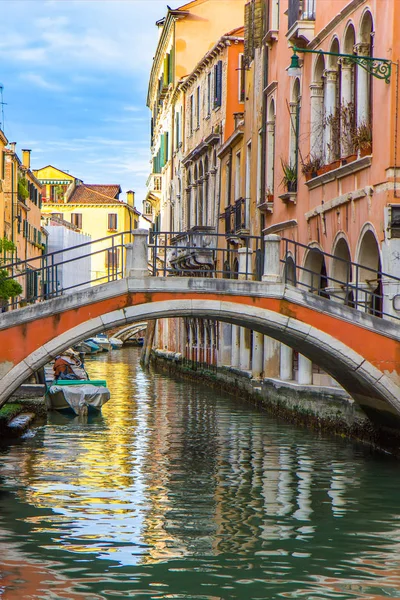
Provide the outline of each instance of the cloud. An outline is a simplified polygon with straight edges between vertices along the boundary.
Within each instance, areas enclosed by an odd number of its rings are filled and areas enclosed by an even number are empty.
[[[31,72],[23,73],[19,74],[21,79],[30,83],[40,88],[50,91],[57,92],[61,92],[65,91],[65,88],[53,82],[47,81],[42,75],[35,73]]]

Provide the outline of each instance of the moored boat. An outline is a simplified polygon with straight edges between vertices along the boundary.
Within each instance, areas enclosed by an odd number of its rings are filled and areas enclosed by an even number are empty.
[[[108,351],[111,349],[111,345],[109,340],[107,336],[104,334],[98,334],[97,336],[90,338],[88,339],[90,340],[85,340],[85,342],[90,341],[98,346],[104,351]]]
[[[123,344],[123,342],[119,339],[115,337],[110,337],[109,340],[112,349],[118,349],[122,348]]]
[[[66,355],[57,356],[50,376],[49,369],[45,369],[46,375],[46,402],[48,409],[73,412],[77,415],[86,415],[90,412],[99,412],[104,404],[110,399],[110,393],[105,380],[91,380],[88,375],[82,363],[77,360],[76,355],[73,351],[67,351]],[[52,378],[54,372],[54,380]]]

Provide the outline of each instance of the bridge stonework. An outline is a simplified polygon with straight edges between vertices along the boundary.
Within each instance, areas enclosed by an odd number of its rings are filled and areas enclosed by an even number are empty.
[[[32,374],[68,347],[99,332],[133,323],[162,318],[177,317],[195,317],[213,319],[245,327],[273,338],[293,348],[317,364],[338,381],[370,416],[391,427],[400,427],[400,329],[398,325],[335,303],[308,292],[278,283],[199,278],[128,277],[123,279],[50,300],[15,311],[0,316],[0,406]]]

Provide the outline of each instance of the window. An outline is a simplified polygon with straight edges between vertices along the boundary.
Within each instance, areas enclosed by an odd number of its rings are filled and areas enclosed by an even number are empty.
[[[222,66],[223,65],[222,61],[218,61],[218,63],[214,67],[214,109],[222,106]]]
[[[119,248],[111,248],[113,249],[109,249],[106,251],[105,260],[105,265],[107,269],[112,270],[117,270],[119,267]]]
[[[198,85],[196,92],[196,128],[197,130],[200,126],[200,88]]]
[[[194,130],[194,97],[192,94],[190,97],[190,106],[189,125],[190,129],[189,133],[192,134]]]
[[[210,116],[211,112],[211,108],[212,88],[212,76],[211,72],[209,72],[207,78],[207,116]]]
[[[181,128],[180,117],[180,112],[176,111],[175,116],[175,144],[176,148],[179,148],[181,141],[181,133],[180,126]]]
[[[245,100],[245,74],[244,55],[242,52],[239,56],[238,77],[238,96],[239,102],[244,102]]]
[[[238,200],[240,197],[240,193],[241,171],[241,154],[239,151],[236,155],[235,166],[235,200]]]
[[[147,201],[145,204],[145,214],[148,215],[152,215],[152,207],[151,203]]]
[[[118,227],[117,224],[117,214],[113,213],[109,214],[108,215],[108,230],[111,231],[116,231]]]
[[[82,214],[78,213],[72,213],[71,216],[71,223],[79,229],[82,229]]]

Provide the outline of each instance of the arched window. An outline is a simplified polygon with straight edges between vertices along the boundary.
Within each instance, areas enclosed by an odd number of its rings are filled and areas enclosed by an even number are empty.
[[[194,167],[193,175],[192,194],[192,205],[193,217],[191,216],[192,227],[198,225],[198,183],[199,185],[198,176],[198,169],[197,164]]]
[[[186,226],[187,230],[189,230],[191,226],[191,215],[192,201],[191,203],[192,197],[192,188],[191,171],[189,167],[187,170],[187,177],[186,200]]]
[[[209,163],[207,155],[204,161],[204,175],[205,179],[204,184],[204,220],[203,224],[208,226],[211,222],[210,210],[209,191],[209,177],[210,179],[209,170]]]
[[[324,107],[325,101],[324,97],[325,93],[324,81],[325,61],[323,55],[319,55],[314,65],[314,69],[313,82],[310,86],[311,112],[311,128],[310,151],[310,157],[319,159],[322,161],[324,158],[323,137],[324,129]]]
[[[153,212],[152,204],[148,201],[146,201],[145,204],[145,215],[147,216],[151,216]]]
[[[197,193],[197,225],[202,226],[204,223],[204,191],[203,187],[204,181],[204,176],[203,163],[204,162],[200,161],[199,169],[199,173]]]
[[[274,191],[274,181],[275,159],[275,103],[273,99],[271,99],[268,110],[267,125],[267,141],[266,148],[267,152],[266,169],[266,191],[267,195],[273,195]]]
[[[339,65],[337,56],[329,56],[328,66],[324,74],[325,79],[324,102],[325,121],[324,124],[324,153],[326,162],[330,163],[340,158],[340,135],[341,131],[340,126],[340,78],[338,75]],[[337,38],[334,38],[329,51],[336,54],[340,52],[339,42]]]
[[[372,141],[372,131],[371,127],[372,119],[372,106],[373,78],[365,69],[358,65],[357,70],[357,121],[356,144],[359,150],[362,149],[361,145]],[[356,46],[357,56],[373,56],[373,21],[371,13],[367,10],[362,16],[359,29],[359,42]]]
[[[298,161],[299,141],[300,111],[300,80],[296,78],[293,85],[290,106],[290,156],[289,160],[290,166],[294,168],[297,174]]]

